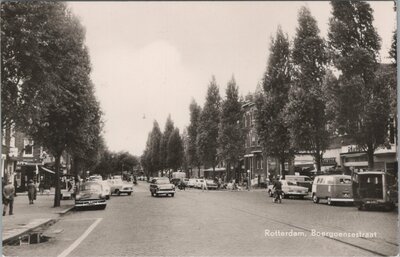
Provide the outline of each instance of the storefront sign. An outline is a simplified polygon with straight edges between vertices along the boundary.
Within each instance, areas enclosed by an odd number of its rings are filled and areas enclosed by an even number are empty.
[[[334,157],[330,157],[332,158],[324,158],[323,157],[322,162],[321,164],[325,166],[328,166],[337,165],[336,158]]]

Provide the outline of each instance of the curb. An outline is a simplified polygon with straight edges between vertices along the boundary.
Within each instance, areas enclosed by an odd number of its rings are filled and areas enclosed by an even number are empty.
[[[72,207],[69,207],[61,211],[57,212],[59,215],[64,215],[70,211],[74,210],[75,206],[70,206]]]
[[[22,235],[28,233],[41,227],[47,226],[47,225],[55,223],[58,220],[54,219],[42,219],[42,221],[35,225],[31,227],[29,227],[29,224],[23,226],[13,234],[10,235],[5,237],[2,239],[2,243],[3,245],[9,242],[17,239]],[[27,227],[27,229],[24,229],[24,227]]]

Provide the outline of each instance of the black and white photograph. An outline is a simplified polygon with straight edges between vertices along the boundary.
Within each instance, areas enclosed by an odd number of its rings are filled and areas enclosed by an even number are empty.
[[[1,106],[2,256],[74,257],[79,256],[397,256],[399,251],[398,202],[397,7],[398,1],[370,1],[343,0],[331,1],[1,1],[0,25],[1,53]]]

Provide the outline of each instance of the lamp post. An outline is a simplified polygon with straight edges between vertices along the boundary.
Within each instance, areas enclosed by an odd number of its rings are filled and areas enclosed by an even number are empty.
[[[247,170],[248,175],[247,178],[248,176],[247,186],[247,190],[250,191],[250,175],[251,171],[249,170]]]

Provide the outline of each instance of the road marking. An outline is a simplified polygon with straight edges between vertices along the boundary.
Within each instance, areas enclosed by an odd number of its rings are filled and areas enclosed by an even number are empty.
[[[82,241],[87,237],[102,220],[102,218],[97,218],[95,222],[78,238],[75,242],[66,249],[59,255],[56,257],[65,257],[69,255],[75,248],[79,246]]]

